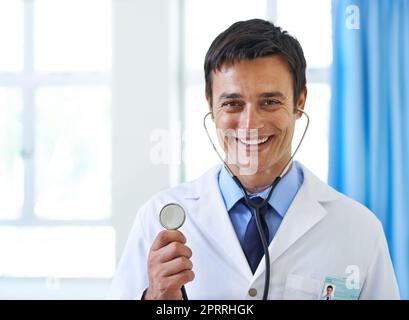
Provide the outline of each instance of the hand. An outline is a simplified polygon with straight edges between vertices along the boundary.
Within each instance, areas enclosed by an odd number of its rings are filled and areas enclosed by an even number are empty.
[[[169,299],[178,300],[182,299],[181,287],[185,284],[193,280],[195,276],[192,270],[193,265],[190,259],[192,255],[191,249],[185,245],[186,239],[184,235],[178,230],[164,230],[159,233],[155,239],[151,247],[148,258],[148,266],[149,286],[144,295],[143,299],[148,300],[165,300]]]

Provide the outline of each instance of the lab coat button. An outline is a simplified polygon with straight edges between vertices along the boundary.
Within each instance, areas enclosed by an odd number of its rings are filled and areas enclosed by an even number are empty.
[[[255,297],[257,294],[257,290],[254,288],[250,288],[248,292],[248,293],[251,297]]]

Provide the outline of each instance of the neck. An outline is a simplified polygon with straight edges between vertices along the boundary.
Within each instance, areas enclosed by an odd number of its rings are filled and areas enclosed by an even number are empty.
[[[268,188],[281,173],[288,161],[290,157],[286,157],[281,160],[272,167],[267,169],[258,171],[252,175],[240,175],[240,168],[237,166],[229,166],[229,167],[233,173],[239,180],[247,192],[254,193],[258,193]],[[291,162],[289,169],[293,166]]]

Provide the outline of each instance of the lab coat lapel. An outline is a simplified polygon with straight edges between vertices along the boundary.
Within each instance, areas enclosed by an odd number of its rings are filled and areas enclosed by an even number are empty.
[[[218,184],[218,174],[220,170],[220,166],[210,172],[201,179],[198,180],[198,191],[199,197],[196,203],[192,209],[192,214],[194,218],[192,222],[197,224],[198,230],[202,230],[210,240],[214,247],[231,267],[238,270],[244,276],[250,280],[253,276],[235,231],[221,195]]]
[[[325,217],[327,213],[326,209],[321,205],[320,201],[331,201],[334,197],[330,191],[329,187],[322,182],[309,171],[305,167],[301,166],[304,174],[304,181],[286,214],[276,234],[269,247],[270,261],[271,265],[277,259],[297,241],[302,237]],[[255,274],[255,279],[265,272],[265,259],[263,257]]]

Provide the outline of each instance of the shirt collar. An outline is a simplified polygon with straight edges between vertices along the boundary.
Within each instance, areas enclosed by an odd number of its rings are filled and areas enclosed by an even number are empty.
[[[284,176],[278,184],[272,194],[269,203],[278,213],[283,218],[292,202],[300,186],[302,185],[303,179],[302,171],[294,161],[289,171]],[[227,211],[230,211],[233,207],[243,196],[243,194],[241,190],[233,180],[223,165],[219,175],[219,186]],[[256,194],[250,194],[250,198],[255,196],[259,196],[265,199],[267,197],[270,187],[265,190]]]

